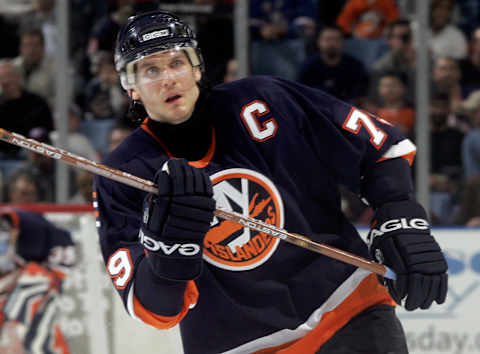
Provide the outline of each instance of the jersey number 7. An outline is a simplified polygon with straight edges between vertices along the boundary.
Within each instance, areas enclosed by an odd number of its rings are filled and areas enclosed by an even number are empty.
[[[364,127],[370,136],[370,142],[376,149],[380,149],[385,141],[388,135],[381,129],[375,124],[375,121],[370,115],[355,108],[352,108],[342,126],[345,130],[349,131],[355,134],[359,133],[362,126]]]

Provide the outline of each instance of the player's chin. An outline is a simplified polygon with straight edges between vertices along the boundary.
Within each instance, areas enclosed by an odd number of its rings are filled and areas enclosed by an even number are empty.
[[[191,113],[181,107],[176,108],[169,118],[169,123],[175,125],[180,124],[186,121],[191,117]]]

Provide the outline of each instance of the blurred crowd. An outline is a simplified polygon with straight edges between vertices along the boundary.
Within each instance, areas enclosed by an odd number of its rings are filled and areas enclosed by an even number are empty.
[[[318,88],[392,123],[414,142],[416,137],[415,80],[417,47],[427,45],[430,53],[430,102],[429,119],[431,147],[430,186],[431,190],[430,211],[433,224],[480,226],[480,0],[430,0],[428,43],[419,43],[414,0],[249,0],[250,75],[274,75]],[[0,126],[54,146],[58,140],[55,123],[59,119],[68,119],[68,150],[97,162],[136,127],[128,118],[130,100],[121,87],[113,62],[113,50],[117,31],[132,14],[157,9],[177,10],[178,15],[188,19],[196,30],[206,64],[206,74],[213,86],[237,79],[237,63],[234,59],[233,0],[160,1],[156,0],[72,0],[68,2],[70,15],[69,81],[69,117],[58,117],[55,111],[55,57],[57,42],[55,0],[2,0],[0,4],[0,28],[3,38],[0,54]],[[54,161],[1,142],[0,157],[0,201],[15,203],[55,202]],[[86,172],[70,170],[70,203],[90,202],[92,176]],[[371,210],[347,190],[342,190],[344,212],[357,224],[367,224],[372,216]]]

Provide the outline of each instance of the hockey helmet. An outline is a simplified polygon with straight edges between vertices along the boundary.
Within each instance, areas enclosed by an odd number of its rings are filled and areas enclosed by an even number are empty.
[[[126,90],[131,89],[135,84],[135,63],[146,57],[163,51],[174,50],[184,50],[190,62],[193,67],[198,66],[203,73],[204,69],[204,62],[193,30],[179,18],[171,13],[159,11],[153,11],[130,17],[125,25],[118,33],[115,50],[115,67],[120,76],[122,87]]]

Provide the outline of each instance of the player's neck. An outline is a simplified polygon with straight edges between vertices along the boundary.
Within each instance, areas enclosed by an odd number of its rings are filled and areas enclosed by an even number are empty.
[[[151,119],[148,122],[148,127],[158,138],[162,140],[170,153],[179,158],[184,158],[190,161],[194,161],[202,159],[210,147],[211,141],[211,126],[210,115],[205,113],[206,103],[209,94],[207,90],[201,90],[200,95],[192,115],[188,120],[180,124],[174,125],[158,122]]]

